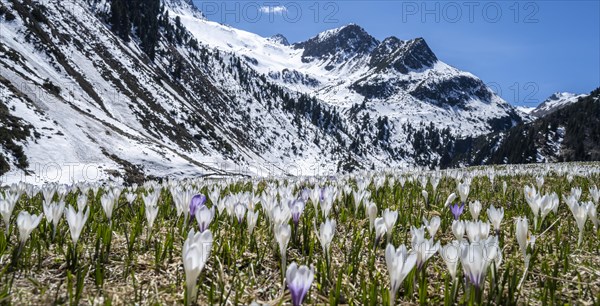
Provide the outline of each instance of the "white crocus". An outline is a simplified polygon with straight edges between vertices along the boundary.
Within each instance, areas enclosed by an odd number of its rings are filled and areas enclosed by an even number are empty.
[[[578,246],[580,246],[583,240],[583,236],[586,220],[587,222],[588,212],[586,204],[582,203],[583,204],[575,203],[572,209],[572,212],[576,221],[579,231]]]
[[[500,249],[498,244],[498,240],[496,236],[491,236],[484,242],[478,242],[468,243],[461,245],[461,255],[460,257],[463,270],[465,276],[472,285],[478,290],[482,290],[487,271],[492,262],[498,262],[500,257]]]
[[[77,198],[77,205],[78,211],[83,211],[87,206],[88,198],[84,193]]]
[[[369,228],[370,230],[374,230],[374,224],[376,217],[377,219],[378,209],[375,203],[369,203],[368,207],[367,208],[367,212],[369,220]]]
[[[469,182],[465,182],[457,185],[457,189],[462,203],[466,203],[470,190],[470,186]]]
[[[396,250],[392,244],[388,244],[386,248],[385,257],[386,263],[390,277],[391,284],[390,285],[390,304],[395,305],[395,296],[400,286],[406,277],[412,270],[415,266],[417,261],[417,255],[413,253],[409,254],[405,246],[403,244]]]
[[[469,209],[473,220],[478,220],[480,214],[482,209],[482,205],[480,201],[474,201],[469,204]]]
[[[453,240],[448,244],[444,245],[440,250],[441,257],[442,257],[448,269],[450,275],[453,281],[456,279],[456,274],[458,265],[460,258],[460,245],[459,241]]]
[[[89,210],[86,208],[83,209],[86,211],[76,211],[70,204],[66,210],[66,218],[69,228],[72,240],[74,245],[76,245],[79,239],[86,222],[89,216]]]
[[[528,219],[519,217],[516,220],[515,229],[515,233],[519,247],[524,259],[526,268],[529,266],[530,255],[527,254],[527,245],[534,245],[535,240],[535,236],[531,235],[528,226],[529,226]]]
[[[600,191],[596,185],[589,187],[589,191],[590,197],[594,204],[597,205],[599,204],[600,198]]]
[[[536,181],[537,189],[540,190],[541,190],[544,184],[544,177],[542,176],[538,176],[537,178],[536,176]]]
[[[599,224],[599,220],[597,216],[597,209],[596,205],[592,202],[588,202],[584,205],[586,205],[586,209],[587,211],[588,217],[592,222],[594,225],[594,227],[597,231]]]
[[[426,190],[422,190],[422,195],[424,199],[425,204],[428,208],[429,205],[429,201],[428,203],[429,196],[427,191]]]
[[[392,211],[386,208],[384,212],[383,213],[383,218],[385,222],[387,235],[387,240],[390,241],[392,232],[393,232],[393,228],[397,220],[398,216],[398,212],[396,211]]]
[[[254,212],[250,211],[247,214],[246,218],[247,224],[247,230],[249,235],[252,235],[254,229],[257,223],[259,213],[258,211]]]
[[[432,217],[430,221],[429,221],[423,217],[423,222],[426,228],[429,233],[431,238],[434,238],[441,224],[441,220],[439,216],[435,216],[433,217]]]
[[[245,205],[241,203],[237,203],[234,207],[234,214],[239,224],[241,224],[244,219],[247,209]]]
[[[156,219],[158,214],[159,208],[157,205],[145,205],[145,213],[146,219],[148,223],[148,228],[151,230]]]
[[[42,207],[43,205],[43,211],[48,223],[52,224],[53,228],[53,238],[55,234],[56,233],[56,229],[64,211],[65,203],[64,201],[60,201],[59,203],[48,203],[44,200]]]
[[[133,204],[133,203],[137,197],[137,194],[132,192],[130,192],[125,194],[125,198],[129,204]]]
[[[10,227],[10,218],[15,207],[16,203],[16,201],[9,201],[4,199],[0,199],[0,214],[2,215],[3,221],[5,225],[6,230],[5,235],[9,236],[8,235]]]
[[[466,233],[470,243],[481,241],[487,239],[489,235],[490,225],[489,223],[480,221],[473,222],[465,221],[465,227]]]
[[[17,218],[17,224],[19,231],[19,240],[22,246],[27,241],[31,233],[39,224],[43,216],[38,216],[34,214],[30,214],[25,211],[21,211]]]
[[[196,288],[196,283],[198,278],[206,263],[211,252],[213,241],[213,237],[210,230],[205,231],[202,233],[197,233],[192,229],[191,229],[185,242],[182,249],[183,256],[182,257],[186,277],[187,299],[188,305],[195,304]]]
[[[116,201],[116,199],[110,194],[106,194],[101,197],[101,204],[105,213],[106,216],[110,223],[112,222],[112,212],[113,212]]]
[[[500,225],[504,216],[504,209],[501,207],[497,209],[492,205],[487,211],[487,214],[489,222],[493,225],[494,229],[496,232],[496,234],[499,234],[500,230]]]
[[[282,273],[286,266],[286,256],[287,246],[289,242],[291,235],[291,228],[289,224],[285,223],[286,224],[280,224],[275,227],[275,238],[279,246],[281,261]]]
[[[462,241],[464,238],[465,233],[466,229],[466,226],[464,221],[457,220],[453,220],[452,227],[452,231],[454,235],[458,241]]]
[[[319,205],[321,193],[321,189],[319,186],[315,186],[310,192],[310,193],[309,197],[313,206],[316,215],[319,211]]]
[[[203,205],[198,209],[198,210],[195,215],[196,220],[198,224],[200,233],[201,232],[205,232],[203,231],[207,230],[215,215],[215,210],[214,205],[210,210],[207,206]]]
[[[447,207],[457,198],[456,193],[451,193],[446,200],[445,205],[444,203],[444,207]]]
[[[419,239],[415,242],[414,251],[417,256],[417,269],[422,270],[425,264],[440,248],[440,241],[434,242],[433,238],[430,239]]]
[[[326,221],[320,225],[319,235],[318,237],[322,247],[323,251],[326,256],[327,261],[329,261],[329,254],[330,246],[334,236],[336,227],[336,221],[334,220],[326,219]]]
[[[387,231],[387,227],[385,222],[383,218],[381,217],[377,217],[374,222],[374,226],[375,230],[376,238],[374,245],[375,246],[377,245],[380,240]]]

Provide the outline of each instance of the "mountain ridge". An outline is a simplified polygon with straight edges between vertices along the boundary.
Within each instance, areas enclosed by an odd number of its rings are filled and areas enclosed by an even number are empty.
[[[151,12],[152,5],[161,4],[158,16],[145,15],[131,22],[151,25],[155,32],[141,34],[125,22],[129,14],[114,19],[116,1],[95,0],[79,3],[68,9],[55,2],[39,3],[0,0],[1,5],[16,17],[12,21],[2,20],[4,32],[9,39],[0,42],[0,66],[6,79],[0,86],[11,117],[20,118],[19,125],[32,127],[30,136],[9,139],[22,149],[30,164],[96,163],[101,172],[121,175],[126,178],[143,175],[156,177],[238,173],[315,174],[373,168],[439,165],[442,157],[434,151],[452,138],[505,130],[521,121],[511,106],[496,95],[479,79],[439,61],[423,40],[400,41],[392,38],[379,42],[356,24],[336,32],[343,36],[355,35],[372,43],[364,48],[353,43],[337,46],[325,45],[316,49],[326,50],[309,63],[303,62],[305,49],[285,45],[254,34],[209,21],[195,8],[175,0],[134,2]],[[5,163],[29,172],[38,180],[44,174],[8,156]],[[370,65],[375,49],[384,42],[405,47],[381,50]],[[383,83],[387,86],[387,95],[359,93],[357,87],[375,92]],[[124,23],[123,29],[116,31],[111,22]],[[31,84],[32,92],[14,84]],[[10,155],[4,142],[1,147],[6,156]],[[53,99],[38,99],[36,92]]]

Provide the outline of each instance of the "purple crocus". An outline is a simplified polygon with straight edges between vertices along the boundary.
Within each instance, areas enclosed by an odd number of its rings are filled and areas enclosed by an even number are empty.
[[[295,227],[297,227],[299,222],[300,217],[303,212],[305,205],[304,201],[300,200],[302,199],[299,199],[292,201],[289,203],[289,207],[291,212],[292,219],[294,223]]]
[[[196,213],[200,207],[204,205],[207,199],[205,195],[201,194],[196,194],[198,195],[193,196],[190,203],[189,209],[190,215],[190,219],[194,218]]]
[[[314,269],[312,266],[310,269],[306,266],[299,266],[294,262],[287,268],[286,275],[286,280],[287,286],[291,294],[292,300],[292,304],[295,306],[301,305],[304,299],[310,288],[314,278]]]
[[[450,209],[453,215],[455,220],[458,220],[460,216],[463,212],[464,208],[464,204],[463,204],[459,206],[458,203],[453,204],[455,205],[450,205]]]

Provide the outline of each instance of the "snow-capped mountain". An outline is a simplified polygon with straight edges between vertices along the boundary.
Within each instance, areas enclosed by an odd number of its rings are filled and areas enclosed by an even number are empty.
[[[77,169],[66,176],[65,168],[90,165],[102,175],[122,174],[131,180],[146,176],[160,176],[239,173],[318,174],[359,168],[437,165],[443,157],[432,152],[454,137],[506,130],[522,120],[517,112],[473,75],[441,62],[423,39],[402,40],[392,37],[379,41],[355,24],[324,32],[304,42],[289,44],[283,35],[268,38],[210,21],[187,0],[92,0],[71,2],[66,6],[57,0],[35,1],[0,0],[0,95],[6,106],[0,113],[1,122],[10,122],[11,129],[1,130],[0,173],[20,168],[37,180],[77,180],[91,178]]]
[[[600,160],[600,100],[600,87],[574,102],[563,105],[560,111],[555,111],[530,122],[516,126],[504,132],[485,135],[474,138],[461,139],[449,146],[451,163],[445,166],[496,164],[505,164],[580,161],[595,161]]]
[[[547,115],[563,108],[568,105],[572,104],[576,102],[581,98],[588,96],[584,94],[576,94],[565,92],[557,92],[552,95],[532,111],[531,110],[530,114],[537,117],[543,117]]]

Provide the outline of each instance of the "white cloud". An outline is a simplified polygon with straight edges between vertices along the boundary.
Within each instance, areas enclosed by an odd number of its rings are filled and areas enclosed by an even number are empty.
[[[262,13],[275,14],[282,14],[282,13],[287,11],[287,8],[284,6],[263,6],[259,8]]]

